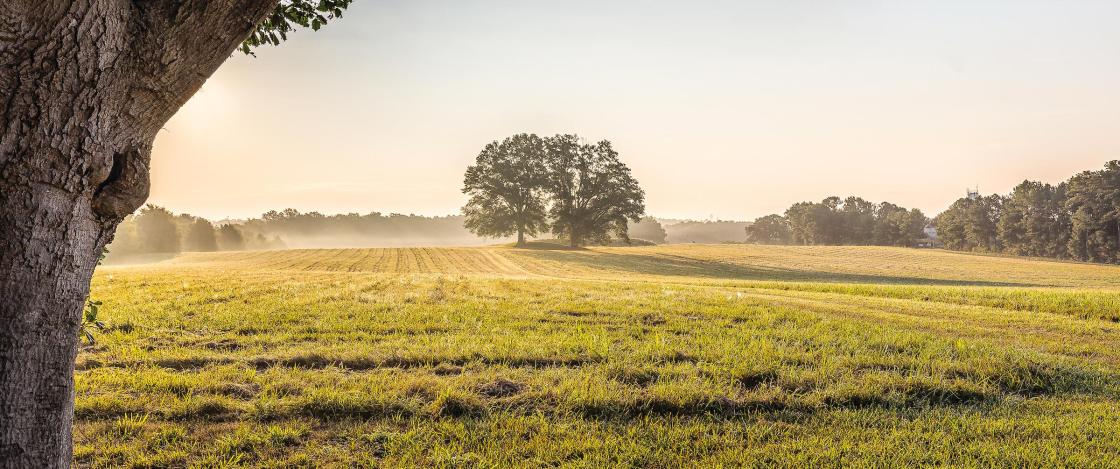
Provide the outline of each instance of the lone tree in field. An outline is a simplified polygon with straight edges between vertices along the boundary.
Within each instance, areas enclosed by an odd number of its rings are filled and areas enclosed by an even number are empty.
[[[142,204],[148,196],[150,155],[155,134],[235,50],[282,42],[287,33],[300,26],[315,28],[340,15],[352,0],[150,0],[138,1],[78,0],[2,0],[0,8],[0,224],[0,467],[68,467],[72,459],[73,373],[82,309],[98,259],[120,221]]]
[[[644,193],[630,173],[629,168],[618,159],[618,154],[606,140],[593,144],[581,144],[578,135],[558,135],[547,140],[547,167],[549,175],[547,188],[552,198],[553,233],[569,240],[571,246],[575,247],[590,243],[605,243],[614,235],[629,242],[628,221],[639,222],[644,211]]]
[[[488,237],[500,237],[516,234],[518,247],[525,245],[525,235],[534,236],[547,227],[545,216],[546,210],[543,187],[545,181],[544,152],[544,140],[532,134],[518,134],[499,142],[495,141],[487,145],[476,158],[476,163],[468,168],[465,175],[463,192],[471,196],[463,211],[466,218],[464,226],[477,235]]]

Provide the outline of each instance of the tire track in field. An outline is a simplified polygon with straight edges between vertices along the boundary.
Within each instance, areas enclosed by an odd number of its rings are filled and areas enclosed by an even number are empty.
[[[354,260],[347,269],[350,272],[362,272],[363,270],[361,266],[371,257],[372,253],[370,249],[357,250]]]
[[[444,249],[440,251],[441,261],[445,261],[450,266],[450,270],[456,273],[467,274],[474,273],[470,267],[463,262],[462,256],[463,250],[455,248],[457,249]]]
[[[291,262],[285,256],[271,255],[267,255],[264,253],[255,253],[247,258],[245,262],[256,268],[274,270],[279,269],[281,265],[288,264]]]
[[[369,258],[371,261],[366,267],[365,271],[372,272],[385,272],[386,270],[384,267],[387,261],[387,250],[383,248],[378,248],[376,249],[371,249]],[[374,256],[375,252],[377,256]]]
[[[292,260],[296,258],[300,255],[301,251],[292,251],[293,255],[273,256],[259,256],[262,258],[254,264],[252,267],[267,270],[280,270],[285,268],[292,269]]]
[[[402,248],[390,248],[393,254],[393,265],[389,273],[396,274],[404,274],[408,273],[407,266],[407,259],[406,254]]]
[[[446,273],[443,268],[439,265],[433,257],[429,248],[419,248],[418,251],[419,257],[425,265],[425,273]]]
[[[316,269],[322,262],[322,256],[318,254],[320,250],[313,251],[309,251],[305,257],[311,257],[311,264],[303,268],[303,270],[312,271]]]
[[[546,269],[542,267],[541,263],[529,257],[516,252],[511,253],[504,253],[500,254],[504,259],[507,262],[518,270],[528,275],[532,276],[558,278],[565,278],[555,269]]]
[[[407,261],[408,259],[406,272],[410,274],[424,273],[424,267],[422,263],[422,259],[419,257],[417,248],[409,247],[407,248],[402,248],[406,255]]]
[[[455,249],[442,252],[452,272],[463,274],[469,274],[473,275],[479,273],[475,267],[471,265],[471,263],[465,259],[465,257],[469,251],[462,249]]]
[[[414,269],[409,272],[412,273],[423,273],[423,267],[421,264],[421,260],[418,255],[417,248],[406,248],[407,253],[411,268]]]
[[[514,262],[508,254],[504,252],[500,253],[492,249],[486,249],[478,252],[487,257],[494,267],[494,272],[509,275],[540,275],[527,269]]]

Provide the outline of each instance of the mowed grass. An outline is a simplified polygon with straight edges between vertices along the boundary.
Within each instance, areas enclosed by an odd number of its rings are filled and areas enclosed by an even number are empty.
[[[79,354],[76,374],[75,463],[84,467],[361,467],[626,466],[639,467],[804,465],[1120,466],[1120,267],[888,248],[814,248],[682,245],[578,250],[479,248],[311,250],[186,255],[151,267],[105,267],[96,274],[92,295],[101,300],[111,329]]]

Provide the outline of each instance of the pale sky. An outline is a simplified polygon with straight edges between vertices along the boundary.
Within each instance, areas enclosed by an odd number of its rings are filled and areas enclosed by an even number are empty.
[[[299,31],[280,47],[259,49],[257,58],[234,55],[161,132],[154,149],[152,203],[214,219],[251,216],[287,207],[333,213],[382,211],[435,215],[457,213],[466,199],[460,192],[464,170],[487,142],[516,133],[577,133],[589,140],[610,139],[646,191],[647,212],[660,217],[747,219],[786,209],[792,202],[853,194],[920,208],[932,217],[975,184],[985,193],[1006,192],[1023,178],[1056,182],[1120,156],[1120,1],[747,1],[623,1],[357,0],[345,17],[317,32]]]

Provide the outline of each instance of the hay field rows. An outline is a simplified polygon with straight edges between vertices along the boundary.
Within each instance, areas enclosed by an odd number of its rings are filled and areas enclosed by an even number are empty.
[[[889,248],[677,245],[596,249],[425,248],[274,251],[185,255],[159,265],[100,268],[92,287],[112,328],[78,356],[74,462],[81,466],[194,467],[512,466],[637,467],[802,465],[1120,466],[1120,267]]]

